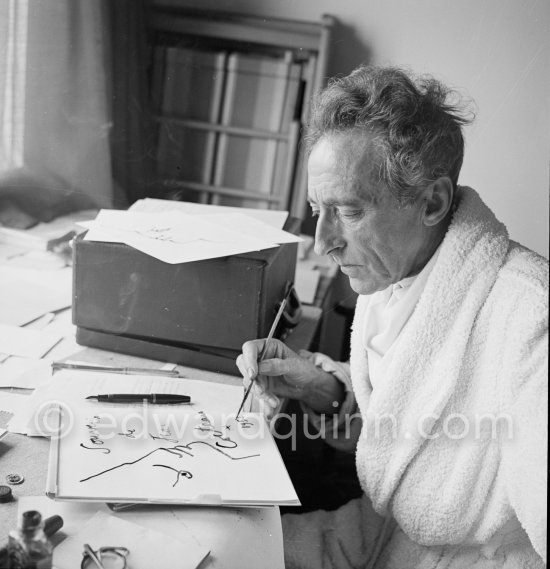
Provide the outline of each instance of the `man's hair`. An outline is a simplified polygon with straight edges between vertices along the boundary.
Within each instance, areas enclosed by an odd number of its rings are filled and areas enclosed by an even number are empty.
[[[354,131],[364,133],[376,144],[380,158],[379,176],[402,205],[409,203],[414,197],[416,187],[423,186],[443,176],[448,176],[456,189],[464,153],[462,126],[471,122],[473,115],[467,117],[462,110],[459,95],[431,77],[426,76],[415,78],[400,68],[368,66],[364,65],[356,69],[346,77],[334,79],[314,100],[306,137],[306,142],[309,150],[325,135]],[[449,101],[454,97],[456,102]]]

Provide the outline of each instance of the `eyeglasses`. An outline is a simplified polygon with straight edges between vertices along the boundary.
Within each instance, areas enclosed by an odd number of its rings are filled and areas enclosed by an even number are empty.
[[[94,551],[88,544],[84,544],[83,558],[81,564],[81,569],[127,569],[127,557],[130,553],[128,549],[124,547],[106,546]]]

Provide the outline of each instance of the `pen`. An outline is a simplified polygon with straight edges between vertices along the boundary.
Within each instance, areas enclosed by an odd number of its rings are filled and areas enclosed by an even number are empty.
[[[191,403],[191,396],[174,394],[131,394],[103,394],[85,397],[88,400],[96,400],[99,402],[126,403],[134,403],[146,401],[147,403],[156,404],[176,404]]]
[[[268,344],[273,337],[279,321],[281,317],[293,287],[289,287],[288,291],[280,306],[264,344],[258,358],[258,364],[262,361],[265,355]],[[255,379],[252,379],[244,395],[243,399],[236,415],[235,420],[237,420],[241,412],[250,392],[253,385]]]
[[[60,362],[52,362],[52,373],[61,369],[69,369],[89,371],[94,371],[110,373],[116,373],[128,375],[151,375],[169,377],[184,377],[176,370],[171,370],[155,369],[132,367],[113,367],[80,363]]]

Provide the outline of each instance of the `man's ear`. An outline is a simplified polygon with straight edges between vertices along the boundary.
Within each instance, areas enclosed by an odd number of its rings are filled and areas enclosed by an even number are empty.
[[[454,192],[452,182],[449,177],[445,176],[439,178],[427,187],[424,191],[424,199],[425,205],[423,217],[423,221],[426,226],[434,226],[444,220],[451,209],[452,205]]]

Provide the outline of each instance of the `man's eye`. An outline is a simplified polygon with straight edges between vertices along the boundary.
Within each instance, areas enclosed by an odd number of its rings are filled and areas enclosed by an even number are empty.
[[[319,210],[314,209],[312,208],[311,212],[311,216],[314,217],[318,217],[319,215]]]
[[[350,219],[350,220],[359,218],[363,215],[363,211],[361,210],[343,210],[339,211],[340,218],[341,217],[345,219]]]

